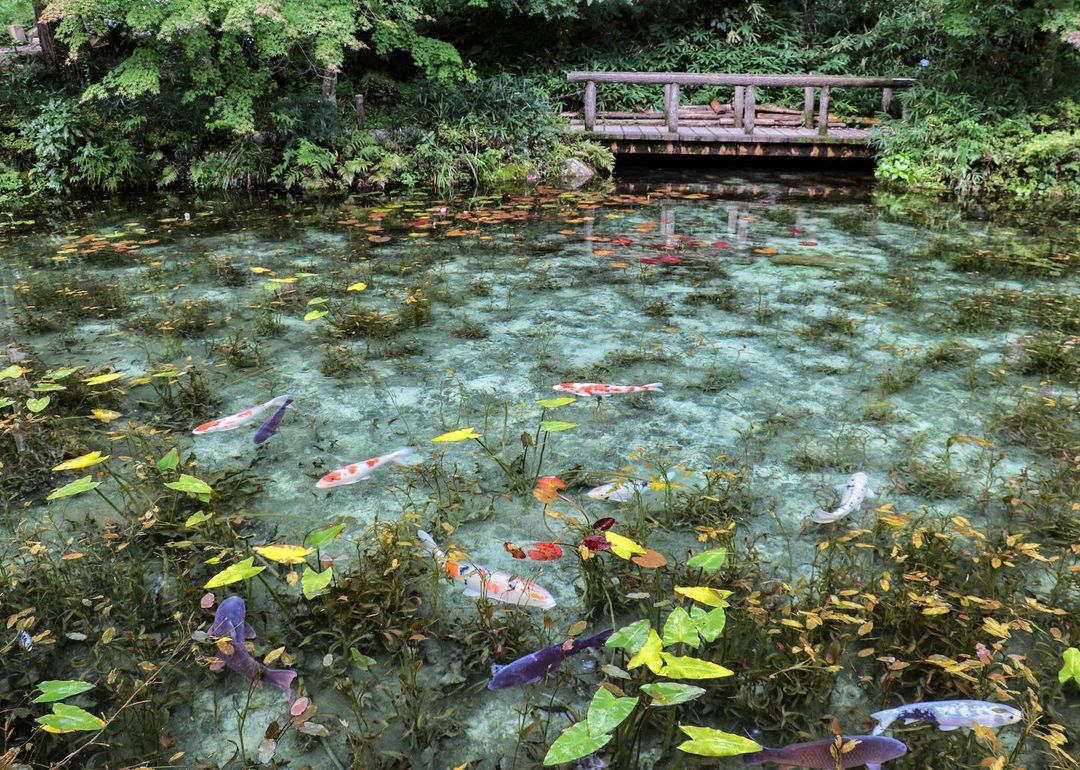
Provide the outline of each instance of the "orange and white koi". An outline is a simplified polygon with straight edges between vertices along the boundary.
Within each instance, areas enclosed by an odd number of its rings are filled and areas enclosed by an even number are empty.
[[[412,448],[404,447],[384,455],[344,466],[324,475],[316,484],[316,488],[329,488],[356,483],[366,478],[379,468],[390,462],[400,465],[409,464],[404,460],[414,453]]]
[[[192,432],[197,435],[228,431],[247,425],[255,421],[257,416],[271,407],[279,408],[292,398],[288,395],[282,395],[263,403],[234,414],[203,423],[194,428]]]
[[[509,604],[550,609],[556,606],[555,599],[548,590],[531,581],[501,570],[493,570],[468,562],[464,562],[449,558],[428,533],[419,529],[417,533],[422,542],[425,552],[434,555],[454,582],[464,585],[464,595],[473,598],[483,597]]]
[[[584,397],[590,396],[601,397],[617,394],[626,394],[642,392],[663,392],[662,383],[653,383],[642,385],[617,385],[597,383],[575,383],[567,382],[553,386],[553,390],[570,393]]]

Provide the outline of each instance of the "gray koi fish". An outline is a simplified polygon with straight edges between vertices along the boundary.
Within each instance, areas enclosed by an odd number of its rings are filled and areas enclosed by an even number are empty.
[[[256,637],[255,630],[245,621],[246,607],[243,598],[239,596],[232,596],[222,601],[216,613],[214,621],[206,633],[218,638],[217,655],[219,664],[228,667],[244,676],[250,683],[259,687],[264,681],[279,689],[292,700],[291,684],[297,673],[292,670],[274,669],[268,668],[253,658],[245,647],[245,640]]]
[[[1019,722],[1023,716],[1022,712],[1015,708],[1003,704],[974,700],[945,700],[914,703],[876,712],[870,715],[880,723],[871,732],[875,735],[881,735],[896,719],[903,719],[906,725],[920,720],[928,722],[943,731],[950,731],[962,727],[970,727],[975,723],[987,727],[996,727]]]

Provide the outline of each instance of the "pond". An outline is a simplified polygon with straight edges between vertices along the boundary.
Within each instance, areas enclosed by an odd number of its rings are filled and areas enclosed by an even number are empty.
[[[891,725],[909,751],[888,768],[1067,767],[1077,737],[1080,684],[1057,680],[1066,648],[1080,643],[1080,436],[1076,403],[1080,374],[1080,223],[977,216],[944,201],[886,195],[857,175],[711,170],[678,182],[646,170],[597,190],[540,189],[449,200],[368,196],[329,200],[136,198],[81,203],[0,224],[2,500],[4,751],[21,745],[20,763],[128,766],[536,768],[565,728],[580,722],[561,747],[581,767],[691,766],[732,736],[769,746],[871,732],[871,713],[915,700],[975,698],[1019,707],[1022,721],[977,734]],[[562,644],[562,666],[533,683],[490,691],[491,665],[610,628],[619,632],[585,650]],[[292,685],[214,669],[243,657],[243,618],[220,623],[228,596],[244,597],[255,664],[299,672]],[[30,703],[44,680],[77,680],[93,687],[55,702],[82,710],[73,723],[49,723],[50,703]],[[260,404],[232,430],[192,429]],[[598,397],[577,382],[645,386]],[[476,564],[494,570],[476,597]],[[356,464],[409,448],[371,469]],[[433,557],[417,530],[441,546]]]

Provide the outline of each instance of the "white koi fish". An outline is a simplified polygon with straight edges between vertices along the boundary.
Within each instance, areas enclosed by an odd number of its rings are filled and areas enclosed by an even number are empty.
[[[855,472],[846,483],[834,485],[834,489],[842,494],[839,506],[830,513],[819,508],[815,510],[811,520],[817,523],[831,523],[839,520],[860,509],[865,500],[876,498],[876,495],[869,485],[868,475],[863,472]]]
[[[946,700],[944,701],[927,701],[903,705],[896,708],[875,712],[871,716],[879,722],[873,731],[872,735],[881,735],[896,719],[903,719],[906,725],[923,719],[943,731],[949,731],[964,727],[970,727],[977,723],[985,727],[996,727],[1019,722],[1023,717],[1022,711],[1004,704],[974,700]]]
[[[234,414],[203,423],[194,428],[192,432],[197,435],[228,431],[236,429],[254,422],[257,416],[271,407],[280,408],[288,401],[293,400],[287,395],[282,395],[263,403]]]
[[[652,482],[643,480],[625,479],[595,487],[586,493],[589,498],[614,502],[626,502],[647,490]],[[669,471],[666,477],[668,481],[674,478],[676,471]]]
[[[550,609],[556,606],[555,600],[549,591],[531,581],[501,570],[493,570],[471,563],[450,559],[429,534],[419,529],[417,533],[423,544],[425,552],[434,555],[454,582],[462,584],[464,588],[464,595],[471,598],[483,597],[509,604]]]
[[[405,447],[393,451],[384,455],[344,466],[324,475],[316,484],[317,488],[329,488],[356,483],[368,477],[376,470],[386,464],[391,462],[398,465],[407,465],[406,458],[413,454],[413,449]]]
[[[653,383],[642,385],[617,385],[597,383],[578,383],[566,382],[553,386],[553,390],[570,393],[579,396],[586,397],[590,396],[601,397],[617,394],[626,394],[642,392],[663,392],[662,383]]]

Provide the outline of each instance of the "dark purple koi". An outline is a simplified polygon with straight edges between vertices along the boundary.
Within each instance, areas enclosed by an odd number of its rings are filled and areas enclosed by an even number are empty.
[[[827,739],[794,744],[781,748],[767,749],[742,756],[746,764],[760,764],[764,762],[772,762],[785,767],[813,768],[821,770],[833,770],[839,766],[834,755],[836,739]],[[903,756],[907,751],[906,745],[897,740],[880,736],[864,736],[846,736],[842,738],[843,743],[858,742],[850,751],[841,754],[841,768],[852,768],[865,766],[870,770],[880,770],[882,763]]]
[[[589,637],[552,645],[532,653],[503,666],[493,666],[492,677],[487,686],[491,690],[498,690],[536,682],[559,667],[565,658],[589,648],[601,646],[612,633],[613,629],[607,629]]]
[[[293,402],[292,397],[286,397],[284,402],[273,415],[260,426],[256,431],[253,438],[254,444],[260,444],[268,439],[276,433],[284,417],[286,411]]]
[[[246,607],[243,598],[239,596],[231,596],[221,603],[216,613],[214,621],[206,633],[221,640],[228,640],[218,645],[217,650],[218,659],[226,666],[239,673],[257,687],[266,682],[279,689],[292,700],[291,683],[297,674],[294,670],[271,669],[264,666],[253,658],[246,649],[244,641],[255,637],[255,630],[245,621]]]

